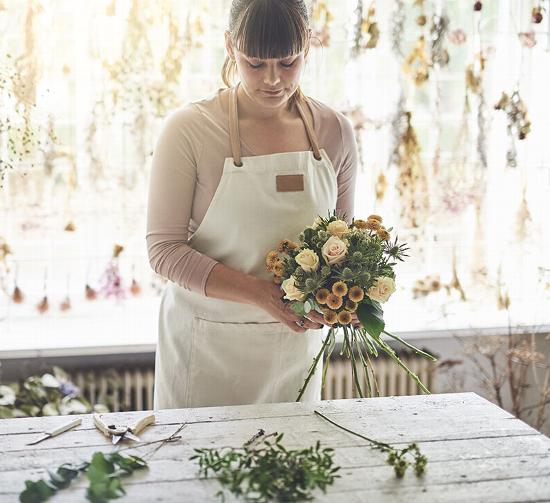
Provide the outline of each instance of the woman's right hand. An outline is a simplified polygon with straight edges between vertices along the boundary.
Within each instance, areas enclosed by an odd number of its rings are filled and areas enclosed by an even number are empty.
[[[283,301],[284,293],[280,286],[270,281],[263,280],[259,280],[256,301],[256,305],[268,313],[274,318],[283,323],[296,332],[302,333],[309,329],[319,329],[324,325],[313,321],[305,317],[301,317],[292,310],[289,303]],[[303,320],[303,327],[297,324]]]

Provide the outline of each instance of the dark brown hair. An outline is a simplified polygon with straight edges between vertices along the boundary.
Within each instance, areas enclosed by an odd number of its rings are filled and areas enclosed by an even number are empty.
[[[279,59],[296,54],[307,48],[309,43],[309,22],[307,9],[303,0],[233,0],[230,11],[229,30],[232,42],[235,48],[250,57],[262,59]],[[225,86],[231,87],[237,64],[227,55],[220,73]],[[299,86],[289,100],[289,109],[298,100],[303,100],[304,96]]]

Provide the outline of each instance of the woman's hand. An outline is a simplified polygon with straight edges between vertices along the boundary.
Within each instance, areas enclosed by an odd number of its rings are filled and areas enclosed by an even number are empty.
[[[323,315],[312,309],[305,317],[301,317],[292,310],[289,303],[287,303],[282,300],[284,293],[278,285],[269,281],[259,280],[259,287],[257,291],[260,292],[256,299],[256,304],[276,319],[283,323],[296,332],[302,333],[309,329],[319,329],[325,325],[331,327],[324,320]],[[361,326],[356,314],[352,312],[352,325],[356,328],[360,328]],[[303,328],[298,324],[303,321]]]
[[[291,308],[290,304],[282,300],[284,293],[278,285],[269,281],[259,280],[258,296],[255,303],[261,308],[270,314],[274,318],[283,323],[296,332],[302,333],[309,329],[321,329],[323,324],[321,314],[321,321],[309,319],[305,317],[298,316]],[[298,325],[299,321],[303,323],[303,326]]]
[[[324,321],[323,315],[312,309],[306,316],[308,319],[313,321],[330,327],[332,325],[330,325]],[[356,312],[352,313],[352,320],[351,325],[356,328],[361,328],[361,326],[360,322],[357,317],[357,316]]]

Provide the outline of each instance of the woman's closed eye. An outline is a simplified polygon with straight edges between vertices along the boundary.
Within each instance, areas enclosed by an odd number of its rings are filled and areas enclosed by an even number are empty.
[[[291,68],[294,64],[296,60],[293,61],[289,63],[280,62],[280,65],[285,68]],[[265,63],[254,64],[250,62],[248,62],[249,66],[252,68],[257,69],[263,66],[264,64]]]

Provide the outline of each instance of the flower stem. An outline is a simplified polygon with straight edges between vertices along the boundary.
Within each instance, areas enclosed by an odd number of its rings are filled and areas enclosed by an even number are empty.
[[[296,402],[300,401],[311,378],[315,372],[317,364],[319,360],[322,356],[326,346],[327,346],[328,342],[332,336],[333,328],[330,328],[327,336],[324,340],[323,344],[320,351],[314,359],[304,383],[300,389],[299,394],[296,400]]]

